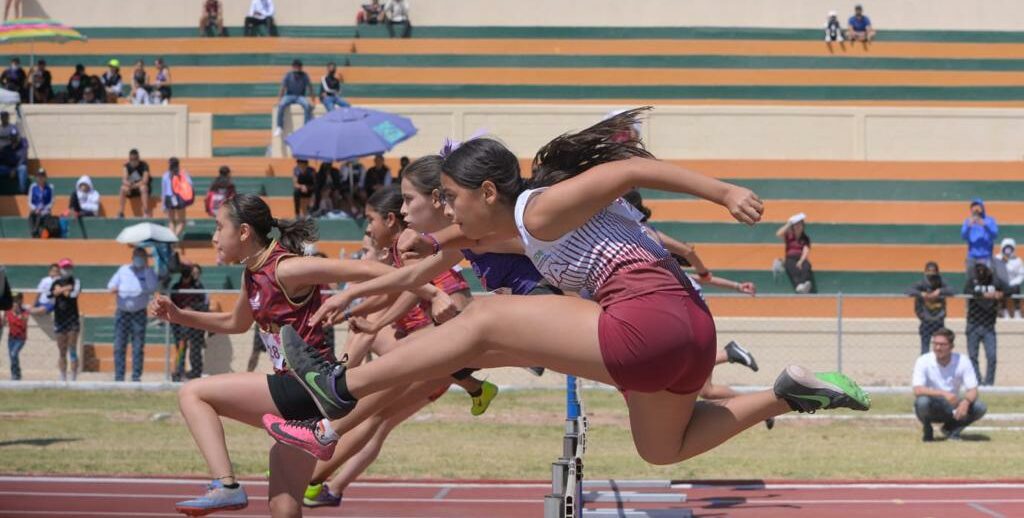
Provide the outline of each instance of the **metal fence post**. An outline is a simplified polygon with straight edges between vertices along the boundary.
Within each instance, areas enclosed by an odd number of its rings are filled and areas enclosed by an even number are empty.
[[[837,294],[837,371],[842,373],[843,369],[843,294],[840,290]]]
[[[166,321],[162,321],[164,326],[164,335],[165,357],[165,364],[164,381],[168,383],[171,379],[171,348],[170,343],[171,339],[170,334],[170,323]],[[167,294],[169,297],[169,292]]]

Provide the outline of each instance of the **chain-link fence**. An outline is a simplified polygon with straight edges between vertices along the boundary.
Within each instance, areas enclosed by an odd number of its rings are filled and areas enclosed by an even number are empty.
[[[753,298],[741,295],[707,294],[716,323],[720,348],[734,340],[752,353],[760,367],[758,373],[737,365],[721,365],[714,372],[714,383],[740,385],[769,385],[783,367],[794,362],[816,370],[841,370],[866,385],[908,386],[916,358],[922,353],[922,333],[931,334],[940,322],[918,320],[915,305],[921,302],[905,295],[764,295]],[[153,319],[117,314],[115,296],[103,290],[83,290],[78,302],[84,314],[74,347],[68,347],[66,373],[71,378],[70,350],[76,351],[79,380],[108,381],[116,379],[123,355],[124,379],[131,380],[136,372],[143,381],[182,380],[204,374],[246,371],[250,366],[259,372],[270,372],[270,364],[251,331],[230,337],[169,326]],[[986,298],[984,291],[975,296],[959,295],[945,297],[942,323],[957,334],[954,351],[965,354],[977,347],[982,382],[989,368],[986,352],[997,352],[1000,360],[993,381],[998,386],[1024,386],[1024,320],[1004,317],[1005,299]],[[24,380],[58,380],[60,349],[52,315],[31,315],[27,341],[20,353],[20,369]],[[520,369],[491,370],[491,380],[506,385],[546,387],[560,386],[560,377],[552,376],[537,378]],[[230,311],[239,293],[235,290],[183,290],[179,295],[198,295],[215,310]],[[0,380],[11,379],[10,360],[7,354],[0,356]],[[345,324],[335,327],[337,348],[340,354],[348,337]],[[141,343],[141,359],[134,351],[133,338]],[[3,349],[7,349],[7,325],[2,338]],[[146,335],[135,338],[133,333],[143,329]],[[29,293],[27,303],[35,299]]]

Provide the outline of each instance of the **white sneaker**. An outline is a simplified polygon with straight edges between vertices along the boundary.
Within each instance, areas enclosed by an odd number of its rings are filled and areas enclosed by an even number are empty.
[[[796,293],[805,294],[809,293],[811,286],[811,281],[805,281],[805,282],[798,284],[795,289]]]
[[[1023,320],[1021,311],[1017,310],[1019,311],[1015,311],[1014,318],[1016,320]]]
[[[279,127],[275,127],[273,131],[273,136],[276,137],[280,136],[282,133],[282,129]]]
[[[1001,313],[1000,315],[1002,319],[1008,319],[1010,318],[1010,314],[1009,311],[1004,309]]]

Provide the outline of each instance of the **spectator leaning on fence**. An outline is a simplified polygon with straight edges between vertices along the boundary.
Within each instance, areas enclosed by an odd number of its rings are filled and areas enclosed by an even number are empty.
[[[919,322],[919,331],[921,350],[921,354],[926,354],[930,350],[932,334],[939,329],[945,327],[945,319],[947,314],[946,297],[953,296],[954,292],[941,277],[937,262],[928,262],[925,267],[924,278],[905,291],[906,295],[915,297],[915,312]]]
[[[1004,307],[1002,313],[1003,318],[1013,318],[1018,320],[1022,318],[1020,307],[1021,300],[1013,297],[1021,295],[1021,287],[1024,282],[1024,262],[1016,253],[1016,241],[1011,238],[1004,238],[1000,246],[1001,254],[997,255],[994,262],[997,271],[997,275],[1007,286],[1004,296]]]
[[[970,204],[970,214],[963,223],[961,231],[961,238],[968,243],[968,252],[966,262],[966,272],[969,277],[975,273],[974,266],[977,262],[992,267],[992,251],[994,243],[998,236],[998,226],[996,220],[992,217],[987,215],[983,200],[975,197]]]
[[[146,308],[152,295],[158,289],[158,280],[154,271],[148,267],[148,254],[144,248],[138,247],[132,251],[132,264],[120,266],[107,284],[108,290],[117,296],[117,309],[115,315],[114,344],[114,353],[115,381],[124,381],[126,345],[130,339],[132,343],[132,381],[140,381],[143,370],[145,337],[146,337]]]
[[[1006,287],[1004,283],[994,275],[991,269],[983,263],[976,263],[975,274],[967,279],[964,293],[972,296],[967,302],[967,323],[966,328],[968,353],[977,376],[982,385],[994,385],[997,361],[997,337],[995,326],[998,312]],[[982,342],[984,346],[986,359],[986,376],[982,377],[979,366],[979,346]]]
[[[919,357],[914,366],[912,384],[915,397],[915,414],[923,426],[923,441],[933,441],[933,423],[942,423],[942,432],[951,440],[960,440],[962,431],[968,426],[982,417],[987,411],[986,405],[978,399],[978,382],[975,371],[963,355],[953,352],[955,335],[950,329],[940,328],[933,335],[931,344],[932,352],[926,353]]]

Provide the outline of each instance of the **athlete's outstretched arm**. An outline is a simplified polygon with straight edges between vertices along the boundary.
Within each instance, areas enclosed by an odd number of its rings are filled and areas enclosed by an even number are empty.
[[[243,283],[240,294],[232,311],[228,312],[201,312],[179,308],[167,297],[157,293],[149,304],[150,314],[165,321],[191,328],[222,334],[236,334],[243,333],[251,327],[253,322],[252,312],[249,303],[246,289]]]
[[[551,187],[541,195],[535,197],[527,207],[524,219],[527,229],[538,239],[552,241],[581,226],[594,215],[632,188],[638,187],[690,194],[726,207],[737,221],[753,224],[759,221],[763,212],[763,206],[759,198],[751,191],[683,168],[667,162],[642,158],[631,159],[601,164]]]

